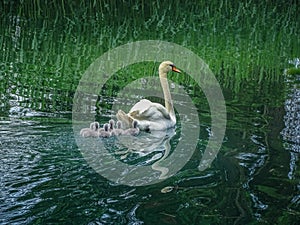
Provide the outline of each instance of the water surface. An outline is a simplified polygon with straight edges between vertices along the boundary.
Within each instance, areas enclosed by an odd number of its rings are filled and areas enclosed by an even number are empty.
[[[299,76],[286,75],[284,70],[297,64],[289,64],[289,60],[299,57],[299,17],[296,4],[280,3],[239,3],[224,0],[207,3],[177,2],[172,5],[155,1],[145,3],[105,1],[68,1],[64,4],[59,1],[49,1],[46,7],[38,2],[30,4],[4,1],[0,6],[5,13],[1,13],[0,40],[0,93],[1,97],[0,118],[0,176],[0,223],[5,224],[249,224],[299,224],[300,210],[299,155]],[[73,130],[71,112],[75,90],[83,73],[94,60],[109,49],[134,41],[150,39],[174,42],[190,49],[200,55],[213,71],[221,85],[226,102],[227,112],[227,129],[223,144],[216,158],[208,169],[200,172],[197,168],[210,135],[210,110],[204,94],[191,78],[186,75],[180,77],[171,75],[170,79],[175,83],[173,94],[178,97],[176,89],[184,89],[189,95],[197,108],[200,122],[200,132],[196,150],[184,167],[173,176],[159,183],[147,186],[133,186],[119,185],[96,172],[86,160],[75,138],[80,138]],[[113,76],[99,95],[95,96],[94,119],[103,124],[115,113],[113,103],[121,89],[129,83],[146,75],[157,76],[157,63],[141,63],[123,69]],[[129,164],[141,166],[156,160],[165,153],[165,148],[157,148],[152,153],[143,155],[134,153],[114,155],[117,159]],[[105,148],[113,154],[128,150],[115,139],[105,140]],[[180,119],[170,140],[171,155],[180,140],[182,125]],[[193,121],[187,121],[188,125],[193,125]],[[158,97],[151,100],[162,101]]]

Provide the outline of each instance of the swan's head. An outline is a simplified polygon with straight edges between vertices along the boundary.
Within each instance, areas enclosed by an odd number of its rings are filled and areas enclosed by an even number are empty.
[[[178,72],[176,73],[180,73],[182,72],[178,69],[176,67],[173,62],[169,61],[165,61],[161,63],[159,67],[159,71],[166,74],[167,73],[171,71]]]
[[[122,122],[121,121],[117,121],[116,125],[118,129],[121,129],[122,127]]]
[[[138,123],[135,119],[132,123],[132,127],[135,128],[137,128]]]
[[[109,128],[109,124],[107,123],[105,123],[103,127],[104,127],[104,131],[106,131],[107,132]]]
[[[94,131],[97,131],[98,130],[100,125],[99,124],[98,122],[92,122],[90,125],[90,129]]]
[[[113,129],[114,127],[115,122],[112,118],[110,121],[109,119],[109,129]]]

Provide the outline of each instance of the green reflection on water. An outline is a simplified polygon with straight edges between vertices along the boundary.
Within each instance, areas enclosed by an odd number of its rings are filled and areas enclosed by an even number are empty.
[[[177,43],[191,49],[203,58],[224,85],[238,92],[241,88],[242,80],[257,79],[259,83],[267,80],[277,81],[280,77],[285,66],[288,58],[296,57],[299,50],[299,15],[295,4],[263,2],[238,2],[223,0],[206,2],[177,1],[173,3],[155,1],[147,2],[129,1],[125,2],[111,1],[67,1],[23,2],[19,3],[7,1],[2,4],[4,12],[1,16],[2,24],[0,31],[3,35],[0,41],[2,47],[1,62],[1,92],[16,92],[20,95],[30,98],[41,104],[35,104],[24,101],[20,101],[25,106],[45,111],[53,111],[70,110],[71,100],[72,95],[82,74],[91,62],[107,50],[132,41],[150,39],[158,39]]]

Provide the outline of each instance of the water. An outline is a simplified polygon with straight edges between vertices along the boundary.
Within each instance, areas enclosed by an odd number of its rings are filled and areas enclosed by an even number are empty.
[[[299,75],[284,74],[284,69],[298,67],[299,57],[299,21],[296,4],[237,3],[226,0],[207,3],[178,2],[171,5],[154,1],[143,4],[132,2],[110,2],[68,1],[63,6],[60,0],[48,2],[45,7],[37,1],[31,4],[5,1],[0,5],[5,13],[1,13],[0,40],[1,51],[0,72],[0,147],[0,224],[257,224],[299,224],[300,201],[299,164]],[[210,111],[208,103],[203,92],[187,74],[181,76],[171,75],[173,96],[176,104],[184,106],[188,105],[181,96],[182,91],[188,93],[197,109],[200,124],[200,134],[197,140],[196,149],[182,168],[166,180],[147,186],[129,186],[117,183],[98,173],[85,156],[96,157],[95,152],[85,152],[79,141],[87,141],[74,132],[72,121],[73,98],[80,79],[90,64],[106,51],[129,42],[149,39],[174,42],[190,49],[200,55],[210,67],[220,83],[226,101],[227,119],[227,129],[220,151],[209,168],[201,172],[197,169],[209,139],[212,135]],[[127,84],[144,77],[156,75],[158,64],[149,62],[129,66],[117,72],[107,83],[101,93],[91,96],[91,107],[87,109],[95,120],[103,124],[118,110],[113,106],[119,94]],[[195,123],[191,114],[181,118],[177,113],[178,122],[175,130],[153,152],[142,154],[127,151],[129,146],[114,138],[106,140],[94,139],[89,143],[105,149],[120,161],[136,166],[151,165],[165,154],[170,143],[169,160],[177,146],[184,141],[183,126],[193,127]],[[129,107],[143,96],[126,93],[127,105],[123,108]],[[134,140],[138,143],[149,134],[142,134]],[[150,175],[156,178],[161,174],[153,170]],[[163,103],[161,99],[154,96],[151,100]],[[88,126],[88,121],[83,120],[82,126]],[[125,154],[117,154],[121,150]]]

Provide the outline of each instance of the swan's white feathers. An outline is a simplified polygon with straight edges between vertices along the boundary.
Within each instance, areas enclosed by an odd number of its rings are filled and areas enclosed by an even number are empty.
[[[137,110],[133,111],[132,111],[128,114],[134,119],[139,121],[140,120],[156,121],[159,119],[164,118],[168,120],[170,120],[170,116],[166,109],[161,105],[157,103],[152,103],[147,108],[142,111]]]
[[[175,67],[173,63],[169,61],[165,61],[160,64],[159,69],[159,74],[160,80],[164,95],[165,103],[165,107],[158,103],[154,103],[146,99],[141,100],[132,107],[128,114],[127,114],[120,109],[116,115],[118,120],[122,121],[124,128],[128,128],[132,127],[132,123],[135,119],[138,123],[139,130],[164,130],[175,126],[176,122],[176,118],[169,89],[168,84],[166,77],[168,72],[172,71],[180,73],[180,71]]]

